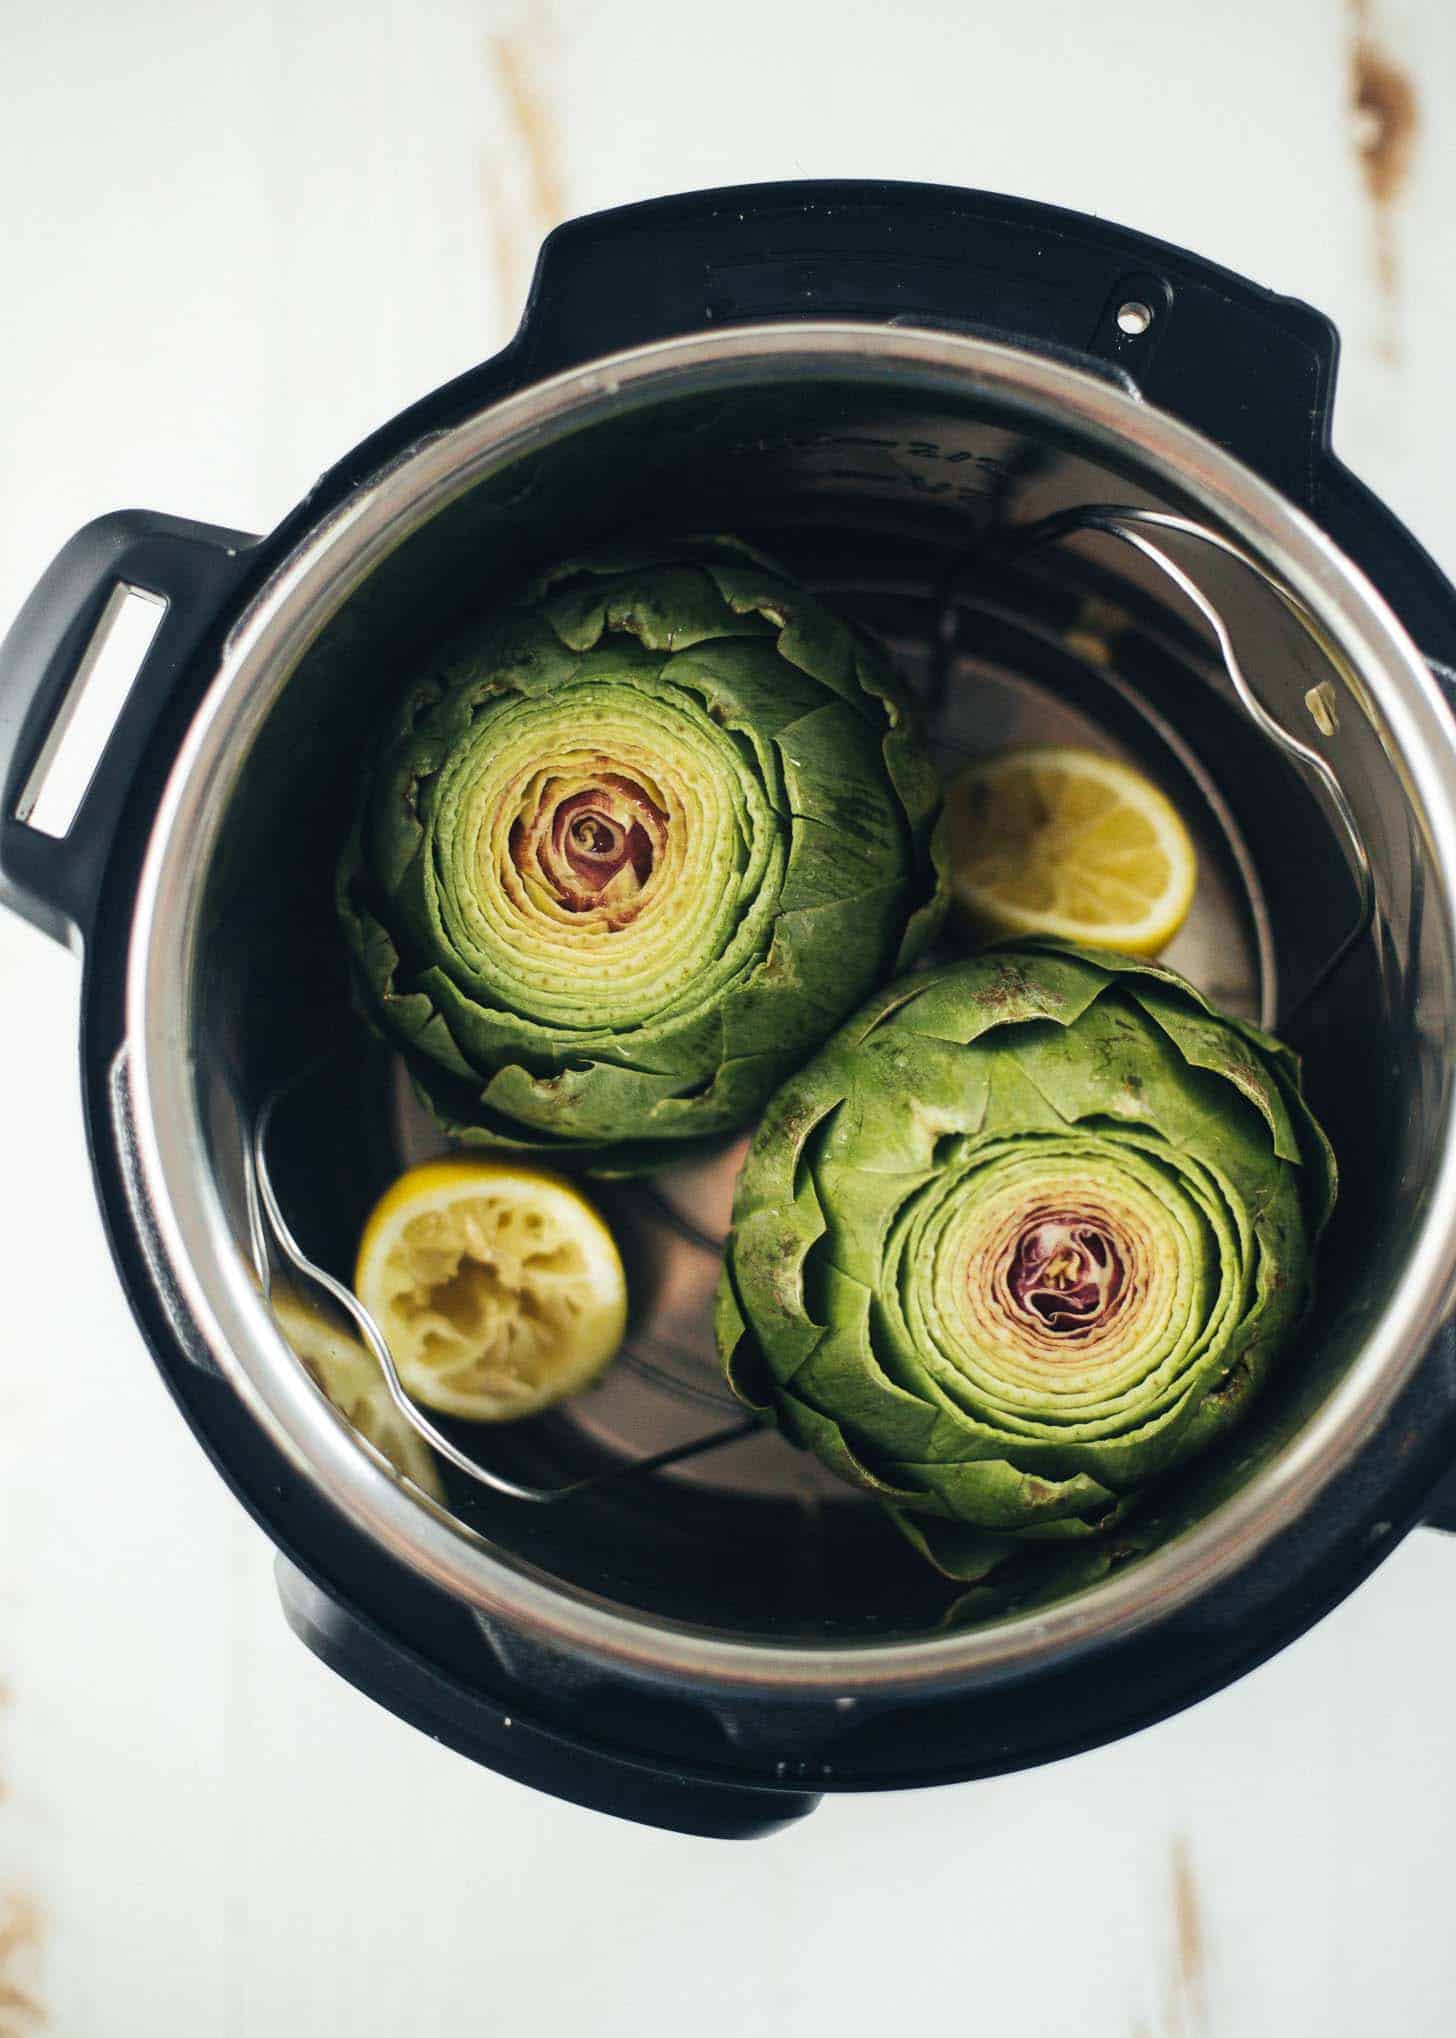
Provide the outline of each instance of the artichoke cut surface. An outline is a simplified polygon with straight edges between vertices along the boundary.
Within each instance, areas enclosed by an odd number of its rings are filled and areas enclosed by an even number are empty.
[[[719,1344],[735,1390],[835,1471],[888,1504],[910,1536],[949,1574],[975,1580],[1028,1541],[1064,1544],[1105,1534],[1125,1517],[1143,1487],[1194,1456],[1241,1420],[1308,1303],[1314,1245],[1335,1199],[1334,1158],[1302,1095],[1296,1057],[1267,1034],[1216,1013],[1187,982],[1155,965],[1036,938],[900,981],[871,1001],[770,1103],[741,1175],[719,1297]]]
[[[881,658],[811,596],[744,547],[721,540],[567,564],[537,579],[518,605],[479,627],[407,689],[371,771],[338,878],[338,903],[366,1015],[402,1051],[444,1130],[460,1140],[560,1154],[611,1149],[613,1166],[647,1166],[687,1140],[738,1128],[869,990],[921,950],[941,910],[933,832],[939,789],[896,682]]]

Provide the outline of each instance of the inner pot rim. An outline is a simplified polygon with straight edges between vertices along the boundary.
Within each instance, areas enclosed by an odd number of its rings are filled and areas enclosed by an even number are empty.
[[[211,1173],[188,1045],[200,905],[222,815],[246,752],[309,643],[341,602],[394,547],[448,503],[564,426],[583,427],[635,400],[817,375],[995,400],[1011,415],[1075,429],[1096,450],[1125,465],[1131,456],[1281,575],[1348,660],[1352,681],[1378,699],[1390,748],[1423,836],[1448,953],[1456,954],[1456,907],[1444,877],[1456,864],[1456,735],[1419,652],[1373,586],[1301,511],[1202,436],[1102,379],[1028,352],[975,337],[857,322],[739,327],[656,343],[578,367],[494,403],[391,460],[300,541],[239,616],[168,778],[141,872],[128,953],[126,1017],[136,1152],[157,1232],[182,1301],[247,1412],[305,1476],[384,1550],[457,1598],[539,1640],[633,1675],[731,1691],[780,1684],[828,1694],[928,1692],[1052,1662],[1164,1619],[1258,1554],[1353,1456],[1423,1357],[1456,1292],[1456,1227],[1440,1213],[1456,1209],[1456,1102],[1448,1096],[1426,1208],[1394,1298],[1340,1382],[1305,1427],[1235,1495],[1171,1544],[1062,1603],[924,1641],[785,1646],[623,1610],[513,1557],[405,1486],[368,1455],[289,1350],[238,1251]]]

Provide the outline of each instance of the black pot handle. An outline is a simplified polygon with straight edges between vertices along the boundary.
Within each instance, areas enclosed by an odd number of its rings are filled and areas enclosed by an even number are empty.
[[[1338,341],[1323,315],[1166,244],[1073,212],[990,193],[891,182],[824,182],[750,186],[653,201],[586,217],[558,228],[543,249],[519,342],[533,371],[544,372],[664,336],[768,319],[835,318],[971,327],[1126,374],[1147,399],[1203,431],[1307,508],[1312,504],[1317,466],[1326,448]]]
[[[275,1562],[278,1586],[288,1624],[313,1652],[354,1687],[408,1723],[489,1769],[553,1796],[636,1823],[699,1837],[738,1839],[763,1837],[806,1816],[820,1801],[815,1793],[712,1781],[641,1764],[582,1745],[525,1718],[508,1699],[494,1699],[443,1674],[357,1614],[340,1606],[282,1555]]]
[[[88,939],[117,819],[155,725],[181,674],[245,570],[254,537],[145,511],[108,514],[81,529],[60,552],[37,585],[0,647],[0,899],[56,938],[74,945]],[[68,826],[58,835],[35,825],[40,775],[53,763],[87,678],[90,660],[117,590],[145,595],[163,607],[162,617]]]

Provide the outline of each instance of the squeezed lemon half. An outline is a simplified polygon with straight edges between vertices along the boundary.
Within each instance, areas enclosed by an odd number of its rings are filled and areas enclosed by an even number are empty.
[[[290,1292],[275,1290],[271,1305],[280,1329],[316,1383],[361,1436],[424,1493],[437,1500],[444,1498],[442,1487],[429,1449],[399,1413],[389,1395],[379,1364],[358,1338],[332,1325],[327,1319]]]
[[[1043,933],[1135,955],[1154,955],[1172,939],[1187,917],[1197,878],[1196,856],[1187,829],[1169,800],[1137,770],[1111,757],[1072,746],[1038,745],[1003,751],[975,761],[954,780],[946,795],[953,895],[961,911],[981,932],[999,935]]]
[[[626,1287],[622,1264],[611,1234],[590,1204],[566,1180],[514,1164],[458,1156],[423,1164],[407,1172],[380,1199],[366,1224],[357,1257],[356,1291],[388,1342],[402,1382],[412,1397],[436,1409],[475,1421],[507,1421],[531,1415],[590,1384],[616,1355],[626,1326]]]

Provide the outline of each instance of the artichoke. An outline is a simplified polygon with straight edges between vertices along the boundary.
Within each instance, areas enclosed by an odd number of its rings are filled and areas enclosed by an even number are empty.
[[[895,679],[879,655],[808,593],[747,547],[721,539],[565,564],[537,578],[520,603],[469,634],[407,690],[371,771],[339,872],[337,899],[365,1014],[400,1049],[443,1129],[460,1140],[563,1154],[584,1150],[621,1172],[669,1157],[683,1141],[740,1127],[874,986],[915,957],[940,912],[937,781]]]
[[[1010,943],[895,984],[874,998],[770,1103],[740,1177],[718,1303],[719,1344],[735,1391],[833,1470],[886,1503],[907,1535],[948,1574],[975,1581],[1031,1542],[1065,1544],[1113,1529],[1146,1488],[1241,1421],[1310,1297],[1313,1249],[1336,1195],[1332,1151],[1302,1096],[1297,1058],[1274,1038],[1214,1011],[1190,984],[1163,968],[1042,938]]]

